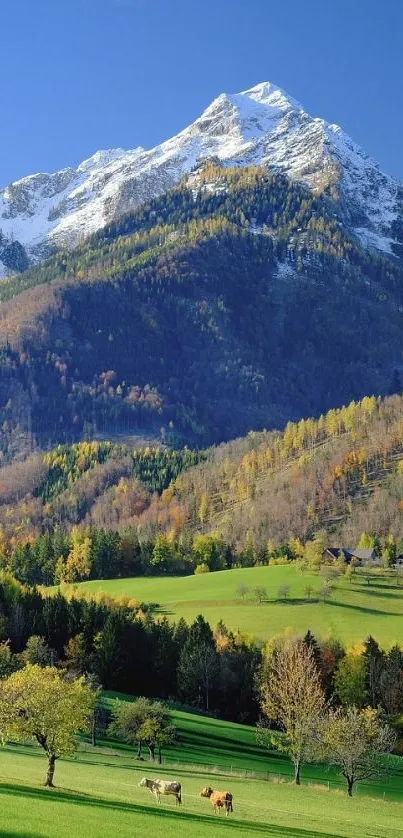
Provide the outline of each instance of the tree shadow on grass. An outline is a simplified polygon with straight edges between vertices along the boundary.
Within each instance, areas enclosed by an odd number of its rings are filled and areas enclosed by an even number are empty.
[[[208,746],[216,748],[221,752],[226,752],[233,751],[243,756],[262,756],[263,752],[262,748],[252,742],[243,742],[231,737],[213,733],[211,730],[207,731],[188,731],[180,732],[179,737],[180,745],[187,744],[196,745],[201,745],[204,749]]]
[[[363,606],[356,605],[335,600],[329,599],[326,603],[326,607],[336,607],[350,610],[362,613],[374,615],[400,616],[399,613],[387,610],[375,609]]]
[[[369,588],[375,588],[385,590],[391,589],[392,590],[399,590],[403,592],[403,588],[394,582],[390,583],[387,581],[382,581],[375,577],[370,577],[370,581],[369,583],[363,579],[353,579],[352,581],[354,585],[354,590],[361,588],[365,590]]]
[[[368,595],[374,597],[387,598],[403,601],[403,590],[400,588],[400,594],[389,590],[383,590],[375,589],[371,587],[362,587],[359,593],[363,595],[363,596]]]
[[[14,832],[0,830],[0,838],[43,838],[43,836],[37,833],[13,831]]]
[[[169,809],[157,804],[150,806],[100,798],[67,790],[37,788],[30,786],[2,783],[0,787],[0,795],[5,794],[21,798],[44,801],[51,804],[60,803],[91,807],[136,815],[150,815],[177,821],[178,825],[186,825],[191,829],[196,823],[205,826],[214,826],[214,835],[219,835],[221,830],[248,833],[248,835],[266,835],[279,838],[312,838],[316,835],[322,838],[344,838],[339,834],[297,827],[282,826],[246,820],[237,820],[236,815],[229,817],[198,814],[175,809]],[[14,833],[17,838],[41,838],[31,833]],[[12,838],[12,834],[0,831],[0,838]]]

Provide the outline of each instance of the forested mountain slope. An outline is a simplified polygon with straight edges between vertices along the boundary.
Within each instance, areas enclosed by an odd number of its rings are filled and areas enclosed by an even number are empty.
[[[254,167],[224,168],[212,161],[199,168],[176,189],[105,228],[75,250],[56,254],[51,260],[0,284],[0,410],[2,455],[11,458],[21,447],[21,438],[31,446],[126,430],[151,431],[174,444],[182,441],[203,446],[260,428],[281,427],[288,419],[315,414],[369,393],[383,394],[400,388],[398,370],[402,367],[403,271],[399,260],[365,251],[337,218],[338,196],[330,189],[318,196],[282,175]]]
[[[403,537],[403,396],[394,396],[382,401],[369,398],[323,415],[317,420],[309,419],[287,424],[283,433],[251,433],[246,437],[211,450],[206,461],[180,475],[171,487],[142,514],[139,521],[140,532],[150,533],[162,526],[168,531],[179,531],[176,522],[180,519],[182,531],[215,533],[242,550],[265,550],[268,543],[278,546],[295,537],[305,541],[324,531],[328,543],[355,545],[363,532],[386,540],[391,535],[397,542]]]
[[[30,456],[24,461],[5,466],[0,470],[0,556],[18,544],[25,544],[47,532],[68,534],[74,527],[101,527],[122,532],[129,527],[135,527],[139,516],[150,504],[154,496],[160,496],[184,468],[189,468],[205,459],[206,453],[188,450],[174,451],[162,448],[148,448],[133,450],[124,445],[107,442],[85,442],[68,445],[60,445],[45,454],[38,452]]]
[[[146,571],[183,572],[206,560],[199,557],[211,551],[212,570],[231,565],[235,559],[245,565],[265,561],[286,545],[291,559],[296,557],[299,547],[292,540],[305,543],[323,533],[328,544],[355,545],[363,532],[384,544],[403,544],[403,395],[382,400],[369,397],[314,419],[288,424],[283,432],[251,432],[245,437],[201,452],[145,448],[141,452],[107,442],[84,442],[57,447],[45,455],[36,453],[25,461],[4,467],[0,473],[0,556],[11,558],[14,550],[36,540],[36,550],[41,552],[40,567],[51,567],[50,580],[54,579],[55,562],[73,544],[82,545],[87,534],[93,544],[112,540],[114,547],[103,547],[102,570],[95,577],[132,574]],[[110,559],[118,539],[120,561]],[[142,570],[136,565],[139,549],[142,554]],[[198,536],[214,536],[199,542]]]

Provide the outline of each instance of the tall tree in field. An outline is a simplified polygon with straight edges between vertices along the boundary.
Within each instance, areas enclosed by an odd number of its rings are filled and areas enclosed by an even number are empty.
[[[137,745],[137,759],[142,759],[142,748],[143,742],[138,733],[145,719],[150,708],[151,702],[146,697],[140,697],[136,701],[131,702],[116,700],[112,709],[112,720],[108,729],[108,733],[113,736],[130,745]]]
[[[331,712],[324,732],[324,756],[332,764],[338,766],[347,783],[348,796],[352,796],[354,786],[357,782],[380,777],[388,769],[382,757],[393,750],[396,740],[396,735],[387,725],[382,723],[378,711],[371,708],[360,710],[354,707],[350,707],[345,711],[339,710]]]
[[[0,683],[0,732],[3,743],[8,739],[26,741],[34,738],[44,750],[48,759],[48,764],[45,785],[52,787],[56,761],[59,757],[73,754],[76,748],[76,732],[89,729],[94,703],[94,695],[81,678],[67,683],[55,668],[29,664],[23,669],[14,673],[8,678]]]
[[[125,702],[117,701],[112,711],[113,719],[109,727],[109,733],[129,744],[137,746],[137,759],[142,758],[142,747],[143,743],[148,747],[151,761],[155,760],[155,750],[158,749],[159,761],[160,763],[162,748],[174,741],[176,734],[176,728],[172,725],[169,713],[161,702],[153,702],[143,696],[132,702]]]
[[[293,640],[288,642],[281,648],[274,651],[272,658],[265,670],[261,685],[261,708],[266,724],[258,727],[258,738],[262,741],[271,744],[288,753],[294,765],[294,778],[296,784],[300,785],[300,770],[302,762],[311,761],[315,756],[319,738],[319,734],[325,711],[325,698],[312,651],[304,641]],[[271,731],[266,726],[275,723],[281,728],[281,732]]]

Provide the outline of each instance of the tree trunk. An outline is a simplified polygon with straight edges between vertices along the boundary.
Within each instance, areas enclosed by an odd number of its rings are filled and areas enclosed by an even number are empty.
[[[352,778],[347,778],[348,790],[348,796],[352,797],[353,795],[353,790],[354,780],[350,779]]]
[[[162,765],[162,755],[161,748],[159,745],[158,752],[158,764]]]
[[[92,722],[91,737],[92,744],[95,748],[96,744],[96,711],[97,713],[96,709],[93,714]]]
[[[300,762],[299,760],[294,762],[294,781],[296,785],[300,785]]]
[[[138,743],[137,753],[136,755],[136,759],[141,760],[142,758],[142,743],[141,739]]]
[[[55,765],[56,757],[53,753],[48,756],[48,766],[45,784],[45,786],[50,787],[54,787],[53,781],[55,769]]]
[[[151,761],[155,761],[155,745],[148,745],[150,755],[150,759]]]

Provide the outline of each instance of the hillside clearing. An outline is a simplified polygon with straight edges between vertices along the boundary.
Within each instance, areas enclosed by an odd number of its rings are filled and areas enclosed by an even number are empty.
[[[141,577],[111,580],[97,580],[76,586],[94,593],[103,592],[115,597],[125,595],[140,601],[158,603],[160,613],[175,621],[182,617],[191,622],[200,612],[214,627],[221,618],[228,628],[252,633],[265,639],[287,630],[302,635],[309,629],[319,637],[334,636],[344,642],[359,642],[371,634],[386,648],[402,640],[403,588],[398,586],[393,576],[371,575],[369,585],[366,579],[358,573],[351,582],[343,577],[336,582],[330,600],[325,603],[314,600],[323,583],[320,576],[310,573],[301,573],[295,564],[280,566],[235,569],[197,576],[179,577]],[[251,590],[258,585],[267,588],[268,602],[259,603],[252,599],[252,592],[242,599],[237,596],[237,587],[247,585]],[[283,585],[290,586],[286,601],[279,601],[279,588]],[[304,591],[310,586],[313,590],[310,601]]]

